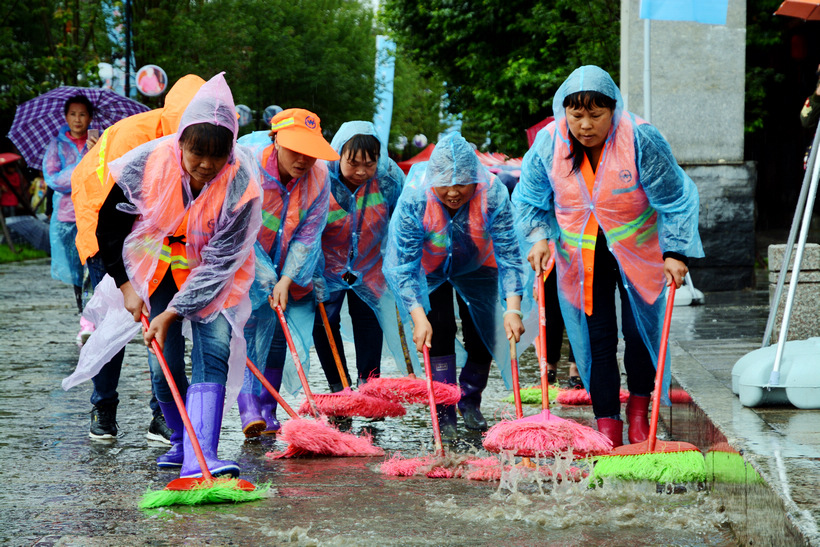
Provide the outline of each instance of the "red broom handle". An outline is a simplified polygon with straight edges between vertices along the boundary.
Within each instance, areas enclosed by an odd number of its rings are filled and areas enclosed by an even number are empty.
[[[541,276],[536,276],[536,288],[538,299],[539,327],[539,335],[538,340],[539,350],[538,354],[541,379],[542,397],[542,410],[549,412],[549,387],[547,371],[546,340],[546,323],[545,302],[544,281]]]
[[[329,321],[323,302],[319,302],[318,305],[325,330],[332,352],[341,381],[343,388],[348,389],[349,385],[347,381],[347,375],[344,370],[341,361]]]
[[[176,385],[158,342],[154,337],[151,341],[151,346],[157,358],[163,373],[172,393],[174,400],[184,424],[193,448],[204,479],[208,481],[215,481],[209,470],[203,453],[201,447],[179,391]],[[141,314],[141,319],[143,326],[146,330],[149,328],[149,321],[145,314]]]
[[[666,308],[662,331],[662,335],[658,355],[658,362],[656,370],[654,397],[651,416],[650,429],[648,439],[648,452],[654,452],[656,443],[656,438],[659,416],[660,402],[663,389],[663,380],[669,333],[671,326],[671,318],[674,305],[674,299],[676,288],[674,281],[669,287],[667,298]]]
[[[249,369],[260,382],[276,400],[280,407],[282,407],[291,418],[299,419],[299,417],[295,411],[291,408],[278,392],[264,376],[250,359],[246,357],[246,364]]]
[[[278,316],[298,374],[311,410],[314,416],[318,417],[319,413],[302,366],[284,314],[281,306],[277,304],[275,308]]]
[[[514,338],[509,339],[510,344],[511,368],[516,415],[517,420],[523,418],[523,413],[518,370],[518,363],[516,345]]]
[[[442,442],[438,417],[436,410],[436,404],[434,391],[433,387],[432,372],[428,347],[424,344],[423,349],[423,354],[428,393],[430,410],[434,436],[435,449],[438,454],[443,457],[445,455]]]

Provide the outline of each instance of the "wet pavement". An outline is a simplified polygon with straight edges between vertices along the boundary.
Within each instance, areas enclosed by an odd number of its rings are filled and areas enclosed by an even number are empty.
[[[289,545],[796,545],[820,545],[817,522],[820,512],[813,496],[820,479],[819,412],[783,407],[744,409],[731,392],[730,368],[739,357],[759,346],[769,307],[766,289],[707,294],[705,306],[675,308],[672,332],[673,375],[695,402],[677,403],[662,412],[663,435],[695,443],[706,453],[736,450],[750,463],[741,482],[716,481],[676,494],[657,493],[654,485],[629,483],[590,489],[586,483],[538,483],[509,473],[501,483],[457,479],[399,478],[379,474],[378,466],[385,458],[325,458],[274,461],[265,454],[285,448],[271,437],[245,442],[235,407],[224,419],[219,455],[239,461],[244,479],[273,485],[269,498],[253,503],[139,510],[137,505],[146,490],[162,489],[176,474],[158,470],[153,460],[166,449],[144,438],[150,418],[150,389],[144,347],[129,343],[120,385],[119,436],[108,445],[88,439],[90,382],[64,392],[59,382],[73,371],[78,353],[74,340],[79,326],[71,288],[50,279],[48,260],[0,266],[0,350],[4,358],[0,365],[0,458],[5,486],[0,493],[0,544],[15,545]],[[425,407],[410,407],[406,417],[375,422],[355,419],[352,432],[368,431],[389,456],[399,450],[406,458],[431,452],[429,414]],[[500,401],[508,394],[494,370],[482,407],[491,422],[512,414],[512,406]],[[592,426],[591,408],[553,406],[554,413]],[[522,358],[522,384],[535,384],[538,376],[530,349]],[[481,438],[466,435],[454,450],[475,452]],[[310,382],[317,393],[327,386],[318,365],[311,370]],[[538,407],[527,407],[524,414],[536,414]],[[567,375],[562,363],[558,379]],[[398,375],[391,365],[386,374]]]

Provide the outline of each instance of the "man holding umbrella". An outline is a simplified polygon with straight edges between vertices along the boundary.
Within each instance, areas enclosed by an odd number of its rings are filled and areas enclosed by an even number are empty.
[[[96,146],[84,157],[75,170],[71,180],[72,196],[75,206],[77,228],[76,245],[81,261],[87,265],[92,283],[95,287],[105,275],[104,265],[98,254],[99,249],[96,234],[99,211],[114,183],[108,176],[108,164],[140,145],[158,138],[176,133],[182,113],[205,81],[196,75],[186,75],[171,88],[165,98],[165,107],[135,115],[118,122],[104,132]],[[117,436],[116,411],[118,403],[117,389],[124,355],[123,348],[91,378],[95,387],[90,400],[93,406],[89,436],[93,439],[113,439]],[[147,435],[148,439],[170,444],[171,436],[175,433],[181,437],[182,431],[174,432],[168,428],[155,397],[152,396],[151,405],[153,416]]]

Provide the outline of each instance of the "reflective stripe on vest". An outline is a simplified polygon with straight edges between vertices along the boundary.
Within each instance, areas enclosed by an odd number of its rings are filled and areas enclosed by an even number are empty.
[[[173,235],[165,238],[158,258],[157,267],[150,281],[149,288],[149,296],[153,293],[159,285],[166,274],[169,266],[175,283],[178,289],[182,287],[190,272],[185,243],[188,219],[189,208],[186,212],[179,226]]]
[[[107,128],[100,139],[99,144],[99,162],[96,171],[98,179],[101,185],[105,185],[105,157],[109,132]]]

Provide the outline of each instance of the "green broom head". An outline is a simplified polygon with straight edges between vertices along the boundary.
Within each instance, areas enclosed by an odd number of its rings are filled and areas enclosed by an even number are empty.
[[[707,476],[704,458],[699,449],[688,443],[678,442],[656,441],[655,451],[649,453],[648,442],[626,445],[615,449],[612,453],[597,458],[591,475],[592,479],[590,484],[598,484],[605,478],[615,478],[623,480],[647,480],[663,484],[670,483],[680,483],[705,481]]]
[[[175,505],[198,505],[220,503],[236,503],[254,501],[266,498],[271,485],[267,483],[257,487],[247,481],[239,479],[217,479],[212,482],[200,479],[177,479],[168,485],[165,489],[158,491],[147,491],[139,505],[143,509]],[[183,486],[179,481],[189,481]]]
[[[712,447],[705,455],[705,462],[707,477],[714,482],[719,482],[741,484],[763,484],[764,481],[757,471],[749,464],[744,459],[740,454],[728,445]]]
[[[529,388],[523,388],[519,390],[521,397],[522,404],[533,404],[537,405],[542,403],[542,391],[540,387],[531,387]],[[559,387],[550,385],[549,388],[549,398],[550,402],[554,402],[559,392]],[[514,403],[514,394],[511,394],[502,401],[509,403]]]

